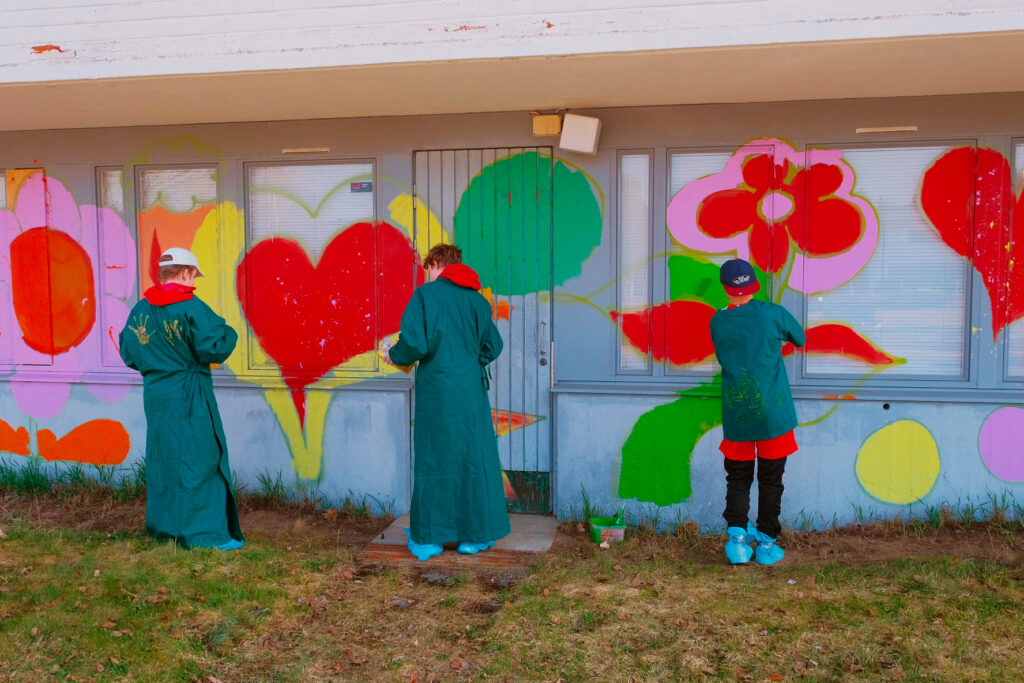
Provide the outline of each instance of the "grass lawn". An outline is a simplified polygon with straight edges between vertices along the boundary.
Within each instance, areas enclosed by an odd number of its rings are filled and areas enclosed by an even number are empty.
[[[361,538],[369,539],[381,524],[344,515],[289,508],[274,511],[248,510],[242,520],[249,539],[243,551],[183,550],[140,534],[141,504],[81,500],[82,514],[116,520],[111,528],[86,530],[74,510],[52,494],[35,497],[0,494],[0,678],[21,681],[65,680],[222,681],[388,680],[417,681],[472,679],[568,681],[682,680],[715,677],[730,680],[1024,680],[1024,532],[1017,521],[933,528],[894,525],[788,536],[791,556],[779,567],[729,567],[719,559],[721,539],[698,537],[685,528],[662,536],[642,529],[607,551],[591,545],[578,524],[564,524],[552,551],[541,564],[515,583],[482,576],[441,577],[390,570],[367,571],[355,565]],[[39,511],[62,508],[63,522]]]

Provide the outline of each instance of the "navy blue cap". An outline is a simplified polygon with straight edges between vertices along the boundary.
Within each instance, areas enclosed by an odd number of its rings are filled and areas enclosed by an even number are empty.
[[[720,268],[720,281],[728,295],[741,296],[758,292],[762,288],[750,263],[745,260],[736,258],[725,262]]]

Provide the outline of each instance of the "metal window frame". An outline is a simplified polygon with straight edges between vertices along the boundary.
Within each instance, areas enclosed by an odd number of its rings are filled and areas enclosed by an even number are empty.
[[[139,271],[141,261],[138,244],[137,217],[135,211],[135,199],[132,183],[129,179],[132,175],[132,169],[129,164],[100,164],[93,166],[93,175],[94,205],[96,211],[110,208],[103,204],[102,177],[104,172],[117,171],[121,173],[121,182],[123,215],[120,216],[132,239],[137,263],[135,270]],[[129,310],[139,301],[141,280],[138,276],[141,272],[136,272],[132,291],[127,303]],[[104,237],[103,231],[99,230],[100,222],[98,214],[96,223],[97,231],[96,241],[99,258],[103,255]],[[106,276],[106,268],[101,266],[97,268],[98,292],[105,291],[102,285]],[[124,370],[123,364],[113,365],[104,362],[101,351],[100,367],[119,369],[123,374]]]
[[[615,275],[615,302],[616,310],[622,312],[623,236],[621,208],[623,204],[621,196],[622,184],[621,178],[623,157],[646,156],[648,161],[648,227],[647,252],[648,256],[646,269],[647,283],[647,298],[646,307],[649,311],[654,305],[654,253],[655,232],[654,227],[655,167],[654,150],[650,148],[616,149],[615,171],[613,175],[612,210],[614,214],[614,229],[615,257],[614,271]],[[639,377],[656,376],[652,350],[647,351],[646,367],[641,369],[625,369],[622,364],[623,360],[622,348],[625,340],[621,325],[616,325],[615,370],[614,375],[619,376]]]
[[[975,326],[977,289],[974,285],[975,273],[969,258],[964,258],[964,300],[963,353],[961,361],[961,373],[957,376],[945,376],[929,374],[902,374],[898,376],[870,376],[871,370],[860,373],[808,373],[806,354],[800,354],[794,385],[811,388],[836,389],[840,393],[849,393],[854,386],[859,394],[867,387],[914,390],[927,389],[939,390],[961,388],[978,388],[978,345],[973,343],[972,331]],[[902,149],[920,147],[943,147],[950,149],[968,144],[978,149],[978,138],[959,138],[912,139],[854,142],[807,142],[803,148],[805,170],[809,152],[815,149],[824,150],[843,150]],[[806,330],[807,324],[807,293],[793,291],[797,298],[798,318]],[[973,254],[973,233],[971,246]]]
[[[667,264],[668,258],[676,254],[670,253],[673,241],[668,232],[667,219],[667,208],[674,195],[670,196],[671,188],[671,164],[673,156],[689,154],[722,154],[731,158],[740,148],[757,141],[751,141],[730,145],[724,145],[689,147],[673,147],[665,148],[664,170],[665,224],[665,275],[662,296],[663,301],[669,301],[671,294]],[[665,363],[663,373],[664,377],[686,382],[688,386],[696,386],[711,381],[719,373],[675,367]],[[768,288],[771,292],[777,282],[773,274],[768,273]],[[775,144],[764,143],[763,147],[772,149],[773,159],[775,152]]]
[[[376,156],[359,155],[354,157],[336,156],[295,159],[283,159],[279,157],[240,160],[242,199],[244,210],[244,249],[247,254],[255,245],[252,229],[251,180],[251,169],[258,167],[300,167],[368,164],[372,165],[373,201],[373,215],[369,220],[376,225],[378,221],[379,210],[378,177],[380,159]],[[253,377],[271,377],[280,376],[282,369],[275,363],[254,363],[256,355],[254,346],[257,342],[255,334],[246,329],[246,375]],[[343,373],[343,377],[363,379],[382,374],[381,360],[375,354],[373,368],[364,368],[346,369]],[[380,306],[382,298],[378,278],[374,278],[374,298],[375,306],[374,325],[378,324]],[[379,244],[375,244],[375,258],[379,259]]]
[[[1009,160],[1011,177],[1013,181],[1010,186],[1011,196],[1009,200],[1010,211],[1008,218],[1009,231],[1009,240],[1011,244],[1018,236],[1014,234],[1015,221],[1015,213],[1018,202],[1017,197],[1024,194],[1024,179],[1018,176],[1018,167],[1024,172],[1024,137],[1011,137],[1009,141]],[[1000,365],[996,387],[1003,389],[1024,389],[1024,375],[1010,375],[1010,340],[1008,334],[1010,325],[1006,325],[1000,333],[998,341]],[[1016,321],[1019,325],[1024,326],[1024,319]],[[1003,275],[1009,279],[1009,270]],[[1024,347],[1024,334],[1020,344]],[[1019,238],[1024,239],[1023,235]]]

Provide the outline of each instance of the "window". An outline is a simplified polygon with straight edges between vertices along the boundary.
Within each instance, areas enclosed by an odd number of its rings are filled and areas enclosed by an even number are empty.
[[[379,227],[375,222],[375,166],[369,161],[292,164],[246,164],[248,252],[245,291],[240,291],[253,332],[250,338],[250,367],[260,367],[255,359],[266,358],[256,345],[272,356],[284,375],[319,377],[343,364],[346,371],[378,371],[380,361],[375,353],[380,297],[381,260]],[[261,316],[280,315],[280,324],[290,328],[291,342],[284,344],[270,322],[261,322]],[[288,309],[277,310],[271,298],[283,296],[303,312],[290,319]],[[331,263],[321,262],[326,253]],[[327,270],[318,269],[324,263]]]
[[[158,206],[171,213],[180,214],[188,213],[200,207],[217,203],[217,168],[210,166],[201,167],[153,168],[140,168],[139,173],[139,204],[141,212],[148,212]]]
[[[126,276],[135,268],[136,256],[133,244],[125,239],[125,175],[123,167],[100,167],[95,171],[97,206],[96,212],[97,240],[101,262],[97,267],[100,290],[103,294],[117,300],[118,306],[100,305],[101,328],[112,339],[124,325],[130,308],[137,299],[138,294],[133,273],[130,279]],[[101,346],[101,363],[103,367],[124,368],[116,346],[105,339]]]
[[[194,236],[209,208],[216,205],[218,198],[218,170],[215,165],[200,166],[152,167],[136,167],[137,203],[137,222],[140,286],[139,291],[144,292],[157,281],[159,255],[169,247],[191,248]],[[108,175],[99,194],[115,203],[117,194],[113,177]]]
[[[288,237],[302,245],[314,264],[318,262],[324,249],[339,231],[353,223],[374,221],[374,169],[372,163],[357,163],[335,164],[325,163],[301,165],[250,165],[248,169],[249,217],[250,240],[253,245],[268,237]]]
[[[651,288],[652,255],[651,204],[651,155],[647,153],[626,153],[619,156],[618,191],[618,233],[619,237],[618,310],[625,312],[645,310],[652,305]],[[649,374],[651,367],[651,356],[637,349],[620,331],[619,372],[629,374]]]
[[[806,323],[808,327],[832,321],[847,325],[888,354],[906,359],[906,363],[886,366],[884,375],[937,379],[966,379],[967,339],[970,262],[947,246],[925,215],[917,198],[924,173],[953,146],[924,146],[844,149],[843,158],[856,174],[855,194],[867,200],[877,214],[879,235],[876,249],[861,271],[835,289],[806,295]],[[804,361],[805,377],[864,375],[866,367],[863,363],[833,354],[807,354]]]
[[[671,153],[669,157],[668,190],[668,198],[669,202],[686,186],[694,181],[722,172],[732,156],[733,150],[725,151],[683,151]],[[720,265],[729,259],[734,257],[734,253],[715,254],[686,252],[670,241],[670,252],[667,263],[669,271],[668,281],[668,300],[692,297],[692,282],[681,279],[689,263],[679,258],[690,255]],[[712,355],[709,359],[681,367],[667,366],[667,375],[689,375],[712,376],[720,372],[720,366]],[[773,150],[767,146],[750,150],[771,155]],[[716,280],[708,285],[719,291],[720,285]],[[670,350],[674,340],[670,334],[666,342]]]
[[[1005,340],[1006,348],[1005,379],[1024,380],[1024,317],[1007,326]],[[1014,225],[1024,225],[1024,216],[1019,215],[1024,209],[1024,202],[1018,201],[1017,197],[1024,197],[1024,141],[1016,141],[1013,149],[1014,169],[1012,186],[1014,193],[1011,198],[1011,204],[1013,208],[1011,215],[1014,221]],[[1013,241],[1024,240],[1024,235],[1016,234],[1015,230],[1010,236]],[[1024,268],[1024,263],[1011,262],[1010,267],[1016,269]],[[1024,292],[1017,291],[1011,294],[1017,297],[1024,296]],[[1019,281],[1011,278],[1011,282]]]
[[[28,330],[23,330],[17,304],[13,304],[15,276],[38,278],[43,281],[49,281],[57,272],[57,268],[51,268],[54,262],[45,256],[40,264],[32,255],[40,256],[35,249],[22,250],[21,267],[15,267],[11,251],[3,255],[8,264],[7,281],[0,280],[0,295],[12,300],[12,316],[8,323],[14,325],[17,317],[16,330],[11,330],[11,334],[0,334],[0,364],[16,364],[20,366],[53,366],[54,356],[41,350],[22,344],[15,344],[14,340]],[[46,179],[46,169],[39,168],[8,169],[4,171],[4,201],[2,207],[10,210],[19,232],[10,239],[12,248],[16,238],[33,229],[48,227],[50,214],[44,192],[21,193],[23,186],[32,178],[38,175]],[[34,335],[36,341],[47,344],[53,341],[52,319],[49,325],[37,325]],[[14,211],[20,202],[22,214],[43,217],[40,221],[43,225],[19,225],[20,221]],[[36,295],[30,295],[29,301],[38,302],[39,289],[35,289]],[[48,302],[49,296],[46,292],[43,296]]]
[[[125,206],[124,168],[119,167],[97,168],[97,191],[98,205],[102,208],[107,208],[112,210],[123,219]]]
[[[13,363],[13,359],[12,338],[15,336],[10,334],[6,335],[0,334],[0,365],[8,365]],[[4,182],[0,183],[0,212],[12,207],[7,207],[7,177],[5,169],[0,168],[0,174],[3,178]],[[11,298],[12,294],[10,290],[11,283],[0,280],[0,296]]]

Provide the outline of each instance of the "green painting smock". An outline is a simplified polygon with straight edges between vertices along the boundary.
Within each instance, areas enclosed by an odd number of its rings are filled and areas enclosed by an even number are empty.
[[[772,439],[797,427],[797,417],[781,352],[782,343],[789,342],[800,348],[805,345],[805,334],[797,320],[783,306],[755,299],[743,305],[716,312],[710,322],[711,335],[717,359],[722,368],[721,394],[724,438],[731,441],[756,441]]]
[[[146,531],[156,538],[172,538],[186,547],[216,547],[232,539],[243,540],[232,488],[226,441],[214,393],[210,364],[225,362],[236,345],[237,333],[202,301],[195,298],[157,306],[143,298],[131,311],[126,327],[120,333],[120,354],[126,365],[142,373],[144,407],[147,423],[145,466],[147,488]]]
[[[491,304],[478,292],[479,282],[472,270],[462,264],[447,267],[440,278],[417,288],[402,316],[400,337],[389,353],[394,364],[406,366],[420,361],[416,372],[414,438],[414,487],[410,512],[410,535],[417,544],[442,544],[452,542],[482,543],[497,540],[511,533],[492,416],[487,391],[486,366],[499,356],[504,344],[492,318]],[[472,277],[456,281],[448,278],[467,271]]]

